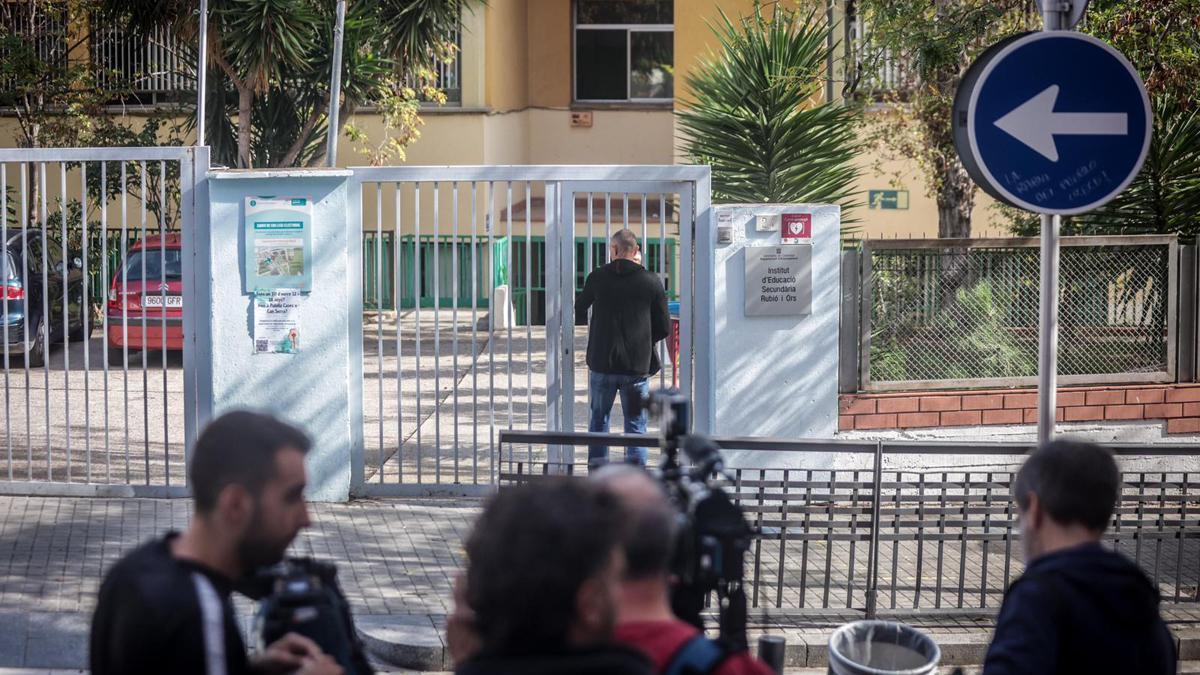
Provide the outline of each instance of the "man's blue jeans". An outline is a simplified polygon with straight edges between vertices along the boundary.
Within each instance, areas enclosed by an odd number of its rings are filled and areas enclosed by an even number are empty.
[[[588,431],[593,432],[609,432],[611,411],[617,394],[620,393],[624,424],[624,433],[643,434],[647,431],[648,413],[641,405],[641,399],[649,394],[649,381],[647,377],[589,372],[589,399],[590,415]],[[608,462],[608,445],[589,445],[589,468],[595,468]],[[645,466],[647,459],[647,449],[643,447],[627,447],[625,455],[626,462]]]

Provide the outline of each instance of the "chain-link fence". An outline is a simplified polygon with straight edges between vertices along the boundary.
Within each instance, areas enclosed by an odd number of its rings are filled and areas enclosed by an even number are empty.
[[[863,386],[869,390],[898,389],[918,383],[928,386],[1009,386],[1034,382],[1037,375],[1040,257],[1037,239],[873,241],[863,245]],[[1174,361],[1176,246],[1175,237],[1064,237],[1061,251],[1058,373],[1063,384],[1169,381]]]

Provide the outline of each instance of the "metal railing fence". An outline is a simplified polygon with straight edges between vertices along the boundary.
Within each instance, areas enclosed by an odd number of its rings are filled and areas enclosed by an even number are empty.
[[[862,247],[861,387],[865,392],[914,388],[1009,386],[1035,384],[1037,367],[1039,260],[1036,239],[866,241]],[[1165,382],[1174,378],[1178,256],[1175,236],[1067,237],[1062,239],[1059,332],[1059,375],[1062,384]]]
[[[1029,446],[1005,443],[963,445],[947,443],[799,441],[776,439],[716,439],[727,455],[732,480],[725,485],[745,512],[755,534],[746,562],[747,590],[751,607],[783,612],[852,611],[866,616],[932,613],[987,615],[997,610],[1009,585],[1023,570],[1019,524],[1010,492],[1015,470]],[[1200,603],[1200,467],[1190,446],[1112,445],[1123,467],[1121,497],[1103,544],[1129,556],[1141,566],[1168,603]],[[656,437],[509,431],[499,434],[510,459],[501,466],[500,486],[556,473],[587,474],[586,460],[566,466],[531,460],[519,448],[552,445],[584,446],[598,440],[612,446],[657,445]],[[903,468],[963,457],[979,457],[982,468]],[[781,468],[757,468],[745,465],[767,461]],[[762,450],[753,459],[738,450]],[[1152,463],[1176,465],[1149,470]]]

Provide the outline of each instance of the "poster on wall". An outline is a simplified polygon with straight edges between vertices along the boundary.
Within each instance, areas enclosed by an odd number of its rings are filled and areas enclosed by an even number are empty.
[[[312,270],[311,232],[312,228],[312,200],[308,198],[247,197],[245,204],[244,233],[244,271],[246,292],[275,289],[311,290]]]
[[[298,289],[263,289],[255,292],[253,304],[253,337],[255,354],[272,353],[294,354],[300,351],[300,333],[299,310],[302,294]]]

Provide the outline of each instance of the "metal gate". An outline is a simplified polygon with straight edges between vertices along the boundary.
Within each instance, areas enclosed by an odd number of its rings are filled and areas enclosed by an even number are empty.
[[[500,449],[499,430],[570,430],[586,426],[586,328],[573,317],[574,293],[587,273],[607,262],[599,247],[582,243],[605,239],[621,227],[630,227],[655,254],[647,260],[664,278],[672,270],[678,279],[679,339],[677,367],[661,343],[663,368],[657,386],[669,386],[675,378],[683,391],[709,391],[705,359],[711,326],[711,290],[695,286],[712,275],[697,274],[695,261],[711,260],[712,236],[708,229],[709,169],[695,166],[486,167],[355,167],[350,199],[361,204],[361,228],[381,242],[388,235],[400,250],[388,256],[380,245],[358,260],[358,272],[378,285],[365,294],[392,303],[366,318],[361,342],[363,367],[362,408],[351,411],[356,433],[351,490],[358,495],[398,495],[433,491],[484,492],[496,484],[499,473],[568,460],[533,446]],[[534,312],[513,310],[514,288],[544,288],[544,326],[527,320]],[[418,242],[468,251],[470,257],[450,256],[451,270],[438,269],[447,260],[417,253]],[[696,427],[708,429],[712,414],[703,401],[697,401]],[[532,243],[544,236],[544,255],[534,255]],[[406,293],[384,293],[388,278]],[[614,409],[614,428],[621,423]]]
[[[189,345],[194,343],[193,313],[196,308],[192,254],[197,208],[208,166],[208,148],[0,149],[0,282],[5,290],[0,314],[3,384],[4,437],[0,441],[0,493],[133,496],[184,496],[187,450],[196,430],[195,385]]]

